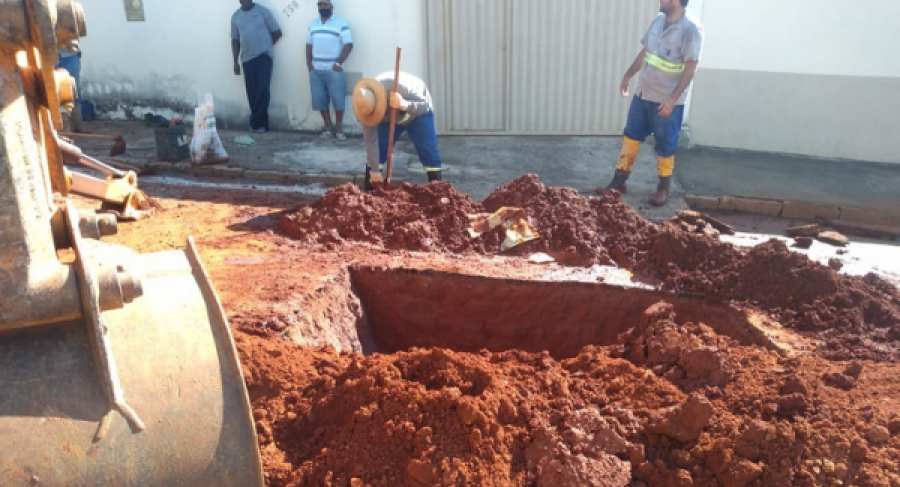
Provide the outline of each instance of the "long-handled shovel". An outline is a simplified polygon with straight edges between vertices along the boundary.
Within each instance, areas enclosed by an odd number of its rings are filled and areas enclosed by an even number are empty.
[[[390,117],[390,123],[387,156],[385,178],[385,183],[389,185],[391,180],[394,139],[397,119],[397,115],[399,110],[391,108]],[[392,93],[397,92],[399,88],[399,80],[401,56],[402,49],[398,46],[396,50],[396,57],[394,77],[394,83]]]

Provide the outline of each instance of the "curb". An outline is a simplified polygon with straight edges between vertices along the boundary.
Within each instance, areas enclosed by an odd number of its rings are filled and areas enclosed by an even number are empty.
[[[684,200],[691,209],[698,211],[715,211],[756,214],[802,220],[816,220],[829,222],[861,225],[870,228],[879,228],[887,234],[900,235],[900,212],[887,212],[846,206],[798,201],[750,198],[726,196],[684,195]]]
[[[240,179],[259,182],[285,184],[307,184],[318,183],[328,187],[335,187],[349,182],[358,186],[362,185],[362,174],[313,174],[249,169],[240,166],[218,165],[196,166],[188,162],[171,163],[154,160],[121,157],[109,158],[114,161],[124,163],[139,169],[150,171],[156,174],[172,174]],[[401,183],[404,181],[393,177],[392,181]]]

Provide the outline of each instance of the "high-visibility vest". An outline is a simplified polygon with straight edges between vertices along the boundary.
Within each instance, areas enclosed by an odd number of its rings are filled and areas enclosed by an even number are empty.
[[[649,65],[657,68],[665,72],[672,73],[682,73],[685,69],[685,63],[673,63],[647,51],[645,55],[645,62]]]

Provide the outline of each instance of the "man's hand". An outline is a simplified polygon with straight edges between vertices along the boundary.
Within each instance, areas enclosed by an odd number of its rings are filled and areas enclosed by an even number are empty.
[[[233,67],[234,73],[234,74],[239,76],[241,73],[241,68],[239,63],[235,62]]]
[[[671,115],[673,111],[676,102],[670,99],[665,102],[661,104],[658,111],[658,115],[662,117],[667,117]]]
[[[390,107],[396,109],[404,111],[410,106],[410,102],[406,100],[397,92],[391,92],[390,99]]]
[[[622,97],[628,97],[629,93],[629,89],[630,78],[626,77],[622,80],[620,87],[620,93]]]
[[[308,71],[310,72],[314,71],[312,70],[314,69],[312,64],[307,64]]]
[[[338,63],[334,63],[333,67],[333,71],[338,72],[342,72],[343,70],[342,65]]]

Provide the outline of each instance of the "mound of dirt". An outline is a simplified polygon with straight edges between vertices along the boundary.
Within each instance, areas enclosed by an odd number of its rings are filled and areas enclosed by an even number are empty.
[[[561,262],[580,265],[613,264],[636,270],[641,269],[653,241],[659,231],[659,227],[641,216],[616,196],[611,194],[600,198],[582,196],[572,188],[560,187],[549,187],[541,183],[535,175],[525,175],[496,189],[482,202],[487,212],[493,212],[502,207],[507,206],[524,208],[542,237],[514,250],[521,254],[544,252],[554,256]]]
[[[310,207],[304,207],[283,216],[279,223],[280,229],[293,237],[306,241],[323,244],[341,243],[345,241],[365,242],[396,250],[488,253],[492,249],[499,250],[500,238],[499,231],[486,234],[479,239],[470,239],[467,234],[468,220],[467,215],[482,211],[481,206],[471,201],[468,195],[457,193],[450,184],[443,183],[416,186],[405,184],[399,186],[379,187],[369,193],[363,193],[353,184],[346,184],[328,191],[320,200]]]
[[[632,329],[622,337],[623,348],[618,354],[635,364],[651,369],[657,374],[677,384],[684,390],[690,391],[708,386],[723,387],[733,378],[735,365],[719,351],[727,347],[728,340],[720,337],[710,328],[705,325],[689,323],[680,325],[675,322],[674,307],[667,303],[659,303],[646,310],[641,324]]]
[[[285,215],[279,223],[279,229],[296,238],[313,243],[328,244],[350,241],[365,242],[396,250],[462,253],[472,252],[487,255],[499,254],[504,236],[500,227],[473,239],[468,235],[469,215],[493,212],[504,206],[524,208],[541,238],[511,249],[506,255],[526,255],[542,251],[572,265],[618,264],[629,268],[643,259],[658,228],[615,197],[584,198],[571,188],[551,188],[541,183],[535,175],[525,175],[497,189],[481,203],[475,202],[446,183],[379,187],[368,193],[361,192],[356,186],[348,184],[332,189],[311,207],[304,207]]]
[[[892,285],[871,274],[863,278],[841,276],[835,270],[789,250],[784,243],[776,240],[746,250],[711,237],[653,224],[619,200],[618,196],[584,197],[571,188],[546,187],[535,175],[526,175],[496,189],[482,202],[475,202],[446,183],[417,186],[381,187],[367,194],[348,184],[331,190],[315,204],[284,215],[278,226],[289,235],[313,243],[368,242],[388,249],[460,253],[498,254],[503,236],[499,227],[475,239],[468,237],[468,214],[490,213],[502,207],[523,207],[542,238],[513,248],[506,255],[527,255],[537,252],[549,253],[562,263],[572,265],[617,264],[652,282],[663,281],[666,290],[724,301],[735,301],[765,312],[788,327],[810,334],[822,341],[821,352],[834,359],[865,358],[879,360],[900,359],[900,295]]]
[[[814,262],[804,255],[791,251],[783,241],[774,239],[749,249],[741,249],[710,237],[669,229],[657,235],[650,253],[650,266],[664,282],[664,287],[674,292],[739,302],[766,312],[786,326],[812,335],[825,343],[819,350],[825,356],[836,359],[864,358],[878,360],[895,360],[900,357],[900,295],[895,287],[872,273],[862,278],[841,275],[828,266]]]
[[[641,486],[856,485],[875,486],[900,481],[895,454],[900,452],[900,438],[894,400],[862,399],[851,389],[833,388],[826,378],[834,374],[856,374],[862,390],[871,390],[884,376],[859,366],[841,372],[820,361],[780,358],[772,352],[740,346],[701,324],[678,324],[669,304],[659,303],[646,311],[644,323],[612,347],[585,347],[577,357],[559,363],[545,354],[514,352],[469,354],[437,349],[368,356],[305,348],[283,342],[239,333],[236,337],[252,399],[268,483],[277,486],[561,486]]]
[[[152,219],[134,222],[112,241],[148,252],[182,248],[187,235],[194,234],[232,323],[259,323],[254,335],[234,333],[251,396],[267,479],[271,485],[361,486],[388,485],[398,486],[455,485],[549,485],[615,485],[630,479],[632,486],[900,486],[900,366],[897,362],[831,361],[810,352],[787,358],[761,348],[740,346],[701,323],[682,323],[664,304],[653,306],[615,346],[585,348],[574,358],[558,362],[544,355],[512,352],[471,354],[436,350],[410,350],[396,355],[368,357],[294,345],[281,338],[288,327],[326,328],[328,333],[352,332],[362,311],[341,271],[350,262],[399,267],[432,262],[443,271],[495,265],[489,274],[498,275],[530,265],[505,259],[453,259],[449,265],[427,252],[412,256],[367,245],[343,245],[334,253],[329,245],[306,245],[270,231],[281,211],[298,205],[298,196],[258,191],[239,193],[173,186],[153,191],[166,208]],[[662,275],[672,291],[740,299],[728,286],[744,286],[735,276],[758,276],[754,297],[791,310],[801,299],[826,300],[845,289],[852,300],[867,295],[882,305],[897,289],[874,276],[846,281],[813,267],[796,275],[827,282],[808,295],[799,276],[782,284],[783,276],[766,270],[808,266],[773,246],[751,260],[760,270],[745,269],[750,259],[718,275],[713,261],[727,265],[750,255],[712,239],[697,239],[658,231],[657,238],[635,246],[636,263],[652,275]],[[816,339],[844,329],[811,327],[806,337]],[[783,295],[765,297],[764,286],[782,286]],[[860,347],[867,347],[868,333],[859,332]],[[706,284],[710,274],[720,286]]]

